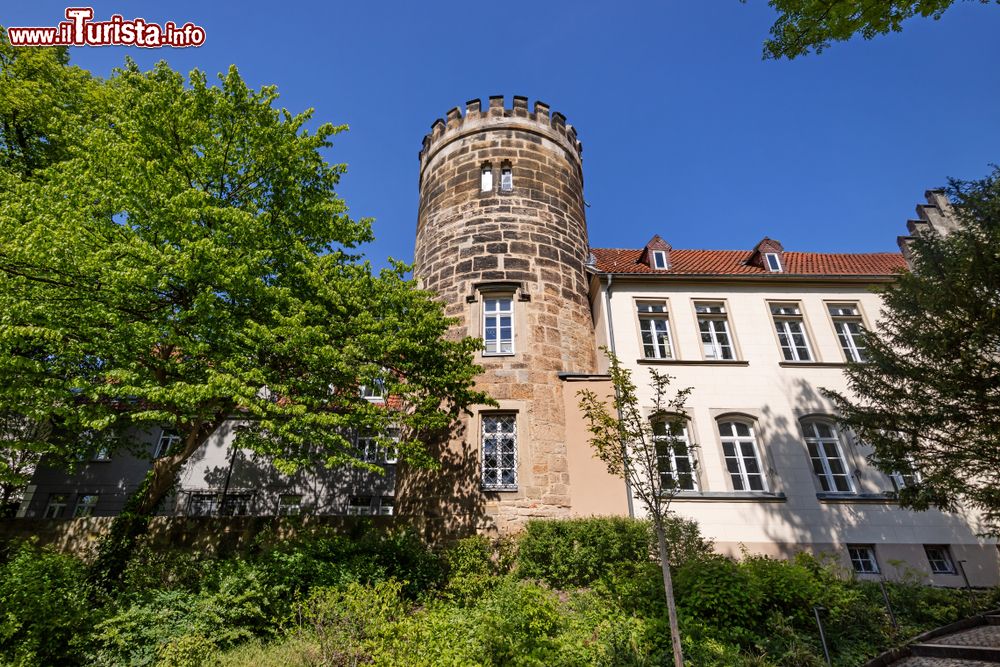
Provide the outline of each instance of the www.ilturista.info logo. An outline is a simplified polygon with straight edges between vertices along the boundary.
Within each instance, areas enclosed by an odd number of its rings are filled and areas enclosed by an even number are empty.
[[[92,21],[94,14],[92,7],[68,7],[65,11],[66,21],[61,21],[56,27],[8,27],[7,32],[11,46],[136,46],[145,48],[202,46],[206,35],[204,28],[187,21],[182,27],[169,20],[162,26],[139,17],[126,21],[121,14],[112,15],[108,21]]]

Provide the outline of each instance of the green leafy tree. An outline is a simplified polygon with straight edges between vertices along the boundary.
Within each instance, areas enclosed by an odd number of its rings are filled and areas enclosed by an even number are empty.
[[[900,474],[905,484],[898,492],[900,503],[918,510],[934,506],[953,510],[959,501],[983,511],[992,533],[1000,531],[1000,300],[1000,167],[984,180],[969,182],[952,181],[948,190],[958,227],[947,235],[929,234],[918,237],[912,242],[913,270],[883,292],[884,308],[878,327],[865,333],[868,361],[846,368],[850,393],[827,392],[842,413],[844,423],[874,448],[873,461],[883,472]]]
[[[9,171],[0,191],[0,409],[52,426],[47,450],[69,462],[100,440],[131,446],[153,429],[170,428],[182,437],[157,460],[105,540],[96,571],[116,579],[134,540],[173,488],[180,468],[227,418],[245,418],[235,443],[268,456],[287,473],[301,466],[372,466],[361,461],[350,434],[362,430],[382,434],[397,429],[399,458],[414,465],[433,465],[425,444],[445,434],[468,405],[490,401],[473,387],[475,340],[445,338],[450,322],[437,302],[407,279],[404,264],[375,273],[356,248],[373,237],[369,220],[353,220],[334,189],[346,167],[328,164],[320,153],[343,128],[324,124],[309,132],[310,112],[295,115],[275,107],[275,88],[249,89],[234,67],[213,87],[197,69],[186,79],[163,63],[146,73],[130,62],[106,80],[91,83],[98,89],[67,123],[76,129],[57,156],[15,176]],[[360,387],[377,383],[392,397],[386,406],[371,403],[360,396]]]
[[[652,400],[648,414],[643,408],[629,370],[623,367],[615,354],[604,348],[609,361],[609,374],[615,392],[611,404],[591,390],[580,390],[580,408],[588,424],[591,445],[597,457],[605,463],[610,474],[623,478],[634,496],[641,502],[653,524],[657,538],[675,667],[683,667],[682,649],[672,582],[667,534],[670,502],[684,487],[695,470],[673,470],[670,463],[672,451],[684,454],[683,458],[694,464],[694,457],[687,443],[678,437],[685,427],[687,420],[685,404],[691,388],[671,392],[671,377],[650,368]]]
[[[956,0],[880,0],[872,2],[861,0],[769,0],[769,4],[780,13],[770,30],[771,38],[765,41],[764,58],[794,58],[813,51],[819,53],[835,41],[846,41],[858,33],[867,39],[884,34],[901,31],[903,21],[915,16],[929,17],[938,20]],[[984,5],[996,0],[977,0]]]

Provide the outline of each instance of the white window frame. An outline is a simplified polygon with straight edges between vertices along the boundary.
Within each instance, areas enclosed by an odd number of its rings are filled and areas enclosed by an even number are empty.
[[[99,494],[79,494],[73,512],[73,518],[89,517],[93,516],[94,511],[99,503]]]
[[[58,519],[63,518],[68,508],[68,494],[64,493],[53,493],[48,496],[45,509],[43,513],[43,518]]]
[[[665,270],[669,268],[665,251],[659,250],[654,250],[652,253],[653,260],[652,264],[652,268],[659,270]]]
[[[361,397],[371,402],[380,403],[384,402],[385,398],[385,389],[384,380],[376,379],[369,383],[360,385],[359,389]]]
[[[827,307],[839,343],[846,360],[861,363],[868,361],[866,348],[858,345],[861,332],[865,327],[859,304],[855,303],[829,303]],[[858,331],[853,333],[850,329],[851,324],[857,325]]]
[[[736,354],[734,338],[728,322],[728,310],[724,302],[716,301],[695,301],[694,304],[702,348],[703,357],[707,360],[736,360]],[[724,344],[719,341],[720,334],[724,335],[728,342]],[[701,325],[706,322],[706,332]],[[708,342],[704,339],[706,335],[710,338]]]
[[[174,431],[163,429],[157,442],[154,452],[154,458],[160,458],[166,455],[167,453],[173,445],[181,440],[181,436]]]
[[[769,302],[769,306],[783,360],[787,362],[814,362],[815,358],[809,339],[801,304],[794,302]],[[803,344],[802,346],[794,344],[794,333],[792,325],[797,325]],[[805,347],[805,353],[800,349]]]
[[[517,491],[518,479],[518,444],[517,413],[507,413],[485,413],[481,415],[481,483],[483,489],[497,491]],[[503,430],[502,423],[510,426],[509,430]]]
[[[875,546],[868,544],[850,544],[846,546],[853,571],[857,574],[870,575],[877,575],[881,573],[880,567],[877,557]]]
[[[189,493],[186,509],[187,516],[215,516],[219,508],[219,494],[202,492],[203,493]]]
[[[636,304],[636,311],[639,322],[640,342],[644,359],[674,359],[670,319],[668,307],[665,301],[658,301],[638,300]],[[644,335],[649,334],[654,354],[650,356],[647,349]],[[656,326],[657,322],[663,322],[663,328],[659,331]],[[650,331],[645,330],[647,323]],[[651,310],[658,307],[660,310]],[[643,307],[649,309],[644,311]]]
[[[483,293],[482,300],[482,336],[484,345],[482,355],[487,356],[510,356],[515,354],[515,301],[513,293],[499,292]],[[502,317],[509,317],[510,339],[502,339],[502,330],[508,327],[502,327]],[[494,301],[498,307],[494,310],[487,310],[487,305]],[[488,332],[491,328],[495,332],[492,339],[488,337]],[[510,306],[502,308],[503,302],[507,302]],[[494,322],[493,327],[489,325],[490,319]]]
[[[372,507],[373,496],[367,495],[351,495],[348,499],[345,514],[352,516],[370,516],[374,514]],[[367,500],[367,505],[362,501]]]
[[[782,272],[783,268],[780,257],[777,253],[765,253],[765,264],[770,272]]]
[[[920,483],[921,479],[919,471],[914,469],[912,473],[893,472],[889,474],[889,476],[897,492],[903,489]],[[910,477],[910,481],[906,480]]]
[[[373,432],[365,430],[359,430],[355,432],[354,441],[357,455],[359,459],[366,463],[377,464],[394,464],[398,462],[398,447],[394,446],[389,447],[379,443],[379,436]],[[398,427],[390,427],[385,437],[398,443],[400,436]]]
[[[674,420],[658,420],[654,425],[654,440],[657,450],[657,467],[661,480],[661,489],[684,491],[697,491],[699,487],[696,472],[696,464],[690,442],[687,423],[681,423]],[[680,433],[675,433],[671,436],[667,434],[665,429],[668,425],[680,427]],[[660,452],[660,441],[669,443],[669,450],[664,454]],[[687,471],[680,471],[678,459],[686,459]],[[664,483],[664,477],[672,478],[675,487]],[[683,486],[683,480],[685,476],[690,479],[690,487]],[[662,435],[657,432],[659,426],[664,428]],[[678,456],[678,446],[683,452]]]
[[[302,514],[303,498],[302,494],[280,494],[278,499],[277,512],[278,516],[298,516]],[[293,499],[295,502],[288,502]]]
[[[803,420],[801,424],[813,473],[820,484],[823,493],[851,494],[855,492],[854,483],[839,431],[836,425],[825,420],[812,418]],[[843,469],[844,473],[834,473],[831,464],[831,458],[826,448],[826,444],[832,444],[835,448],[837,457]],[[816,427],[821,424],[829,428],[832,435],[828,437],[820,435]],[[836,478],[843,478],[848,486],[847,490],[837,488]],[[818,463],[820,470],[815,469]]]
[[[950,575],[954,575],[958,574],[956,564],[951,554],[949,545],[924,545],[925,555],[928,561],[930,568],[932,574]],[[936,554],[932,552],[939,552]]]
[[[493,182],[492,165],[488,163],[481,167],[481,192],[489,192],[493,190]]]
[[[723,417],[718,419],[716,424],[720,439],[724,461],[729,479],[734,491],[739,492],[769,492],[769,485],[760,451],[757,435],[753,423],[745,419]],[[754,472],[749,471],[746,464],[747,457],[741,445],[749,440],[758,471]],[[746,426],[749,432],[749,436],[741,436],[734,427],[731,435],[724,434],[721,427],[726,424],[741,425]],[[760,477],[761,489],[751,489],[750,476]],[[726,453],[726,444],[731,444],[734,454],[731,456]],[[739,479],[742,489],[738,489],[734,477]],[[729,464],[731,459],[737,470],[732,470]]]
[[[395,501],[394,496],[388,496],[384,495],[379,498],[379,503],[377,511],[377,514],[383,516],[393,516],[395,512]]]

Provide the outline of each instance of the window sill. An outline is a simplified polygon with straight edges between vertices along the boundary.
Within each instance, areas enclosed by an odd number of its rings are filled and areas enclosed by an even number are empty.
[[[822,503],[846,503],[893,504],[897,502],[896,498],[890,495],[882,493],[845,493],[817,492],[816,497]]]
[[[830,362],[808,361],[780,361],[778,365],[781,367],[800,368],[810,367],[827,368],[846,368],[848,364],[845,362]]]
[[[671,501],[692,502],[786,502],[787,498],[784,493],[729,491],[724,492],[694,491],[684,491],[673,497]]]
[[[494,493],[499,492],[506,493],[519,491],[517,485],[498,485],[494,486],[490,485],[481,485],[481,491],[485,493]]]
[[[485,359],[498,358],[512,357],[517,356],[515,352],[507,352],[503,353],[481,353],[481,357]]]
[[[665,365],[695,365],[738,366],[748,366],[750,361],[742,360],[691,360],[669,359],[659,359],[641,358],[636,361],[640,364]]]

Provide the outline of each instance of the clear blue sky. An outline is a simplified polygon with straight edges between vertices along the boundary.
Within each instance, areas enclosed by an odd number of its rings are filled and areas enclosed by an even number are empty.
[[[470,98],[520,94],[547,102],[576,126],[584,146],[585,190],[592,247],[639,247],[656,232],[678,248],[748,249],[765,235],[781,240],[788,251],[895,251],[895,239],[926,189],[944,184],[947,177],[982,178],[1000,155],[1000,6],[958,2],[940,21],[912,19],[899,34],[835,45],[822,54],[788,62],[761,61],[761,45],[775,16],[764,0],[695,0],[645,3],[507,2],[136,2],[94,2],[97,20],[118,13],[159,23],[192,21],[207,28],[207,44],[194,49],[73,48],[72,62],[104,76],[128,54],[145,67],[162,58],[183,71],[196,67],[214,74],[235,63],[251,85],[277,84],[283,105],[294,112],[314,106],[317,120],[351,125],[326,157],[350,165],[339,191],[357,216],[374,216],[377,240],[366,252],[378,266],[389,256],[411,261],[416,220],[418,149],[433,120]],[[0,8],[3,25],[56,25],[67,3],[38,0]]]

